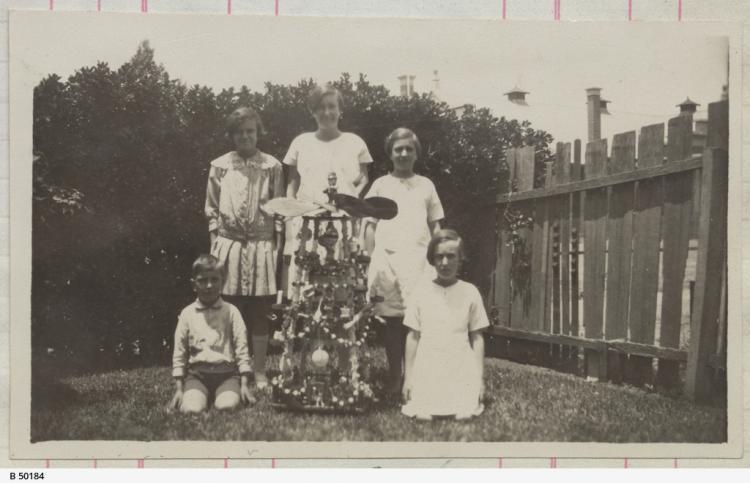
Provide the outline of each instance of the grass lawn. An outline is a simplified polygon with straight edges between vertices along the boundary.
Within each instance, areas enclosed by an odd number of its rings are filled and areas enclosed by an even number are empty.
[[[383,406],[363,416],[303,414],[278,411],[269,406],[269,396],[261,397],[257,405],[230,412],[210,411],[202,415],[190,416],[166,412],[165,407],[172,395],[173,386],[168,367],[140,368],[65,378],[55,390],[57,398],[36,398],[32,404],[31,425],[32,441],[59,440],[170,440],[405,441],[500,441],[655,442],[726,442],[726,407],[720,404],[704,406],[631,387],[589,382],[577,377],[542,368],[487,358],[486,363],[486,385],[491,399],[484,414],[468,422],[445,420],[419,422],[402,417],[397,406]]]

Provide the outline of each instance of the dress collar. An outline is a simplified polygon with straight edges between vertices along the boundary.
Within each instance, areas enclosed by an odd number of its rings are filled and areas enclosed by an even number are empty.
[[[244,158],[236,151],[232,152],[232,157],[231,159],[233,169],[240,169],[246,166],[250,166],[258,168],[264,168],[266,164],[265,159],[262,155],[261,151],[257,150],[256,149],[256,153],[249,158]]]
[[[195,302],[195,306],[197,311],[216,310],[222,307],[223,301],[220,296],[212,305],[206,305],[197,298],[196,298]]]
[[[396,176],[392,172],[388,174],[392,179],[396,181],[399,185],[404,187],[405,189],[410,191],[413,190],[416,184],[416,173],[411,176],[407,178],[403,178]]]

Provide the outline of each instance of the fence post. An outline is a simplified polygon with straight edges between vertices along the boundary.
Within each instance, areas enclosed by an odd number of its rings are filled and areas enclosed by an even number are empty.
[[[634,216],[634,233],[631,293],[629,314],[629,339],[634,342],[647,343],[654,343],[659,285],[661,228],[664,199],[663,194],[664,179],[660,178],[643,179],[637,183]],[[663,164],[665,151],[664,136],[665,132],[664,123],[641,127],[638,145],[638,168],[648,168]],[[653,372],[651,358],[631,356],[627,370],[633,375],[627,379],[642,383],[650,380]]]
[[[665,177],[662,219],[662,293],[659,341],[661,346],[675,348],[679,346],[682,319],[684,282],[689,248],[690,226],[693,208],[692,191],[694,173],[686,172]],[[681,115],[668,121],[667,163],[679,161],[691,157],[693,138],[693,121],[691,115]],[[677,362],[663,359],[659,361],[657,380],[661,385],[674,386],[678,384],[679,367]],[[648,340],[638,342],[651,342],[654,325],[649,323]],[[648,363],[648,372],[651,373],[651,365]]]
[[[583,321],[586,338],[600,339],[604,337],[603,325],[605,315],[604,310],[606,247],[606,240],[608,209],[608,190],[604,188],[586,190],[583,206],[584,220],[583,224],[584,254],[584,302]],[[586,179],[592,179],[606,176],[608,168],[607,139],[589,142],[586,147]],[[585,353],[587,376],[602,381],[607,379],[607,354],[593,349],[586,349]]]
[[[606,303],[604,332],[605,340],[626,339],[628,335],[628,320],[631,285],[632,244],[634,236],[633,224],[635,197],[635,182],[611,187],[607,223],[607,237],[606,290],[605,297]],[[614,135],[608,174],[614,174],[635,170],[636,135],[634,131]],[[608,379],[618,383],[623,381],[627,362],[627,355],[616,353],[605,354],[608,359]]]
[[[699,244],[696,269],[696,278],[694,308],[691,321],[691,338],[688,353],[686,392],[692,400],[705,400],[712,395],[712,370],[709,365],[711,357],[716,351],[719,319],[721,310],[721,288],[726,249],[727,169],[727,150],[720,148],[709,148],[704,151],[702,174],[701,213],[699,227]]]
[[[720,321],[723,317],[725,292],[723,286],[727,260],[727,220],[728,182],[728,101],[721,101],[709,105],[709,123],[707,137],[708,148],[704,151],[701,186],[698,257],[697,255],[695,294],[691,319],[691,331],[685,387],[687,395],[694,400],[704,400],[711,396],[713,389],[710,361],[717,351]]]

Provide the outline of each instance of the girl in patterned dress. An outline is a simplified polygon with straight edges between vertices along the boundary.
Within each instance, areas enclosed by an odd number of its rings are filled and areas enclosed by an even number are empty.
[[[256,146],[259,134],[263,134],[263,124],[257,112],[250,107],[241,107],[227,117],[227,135],[235,146],[234,150],[212,161],[209,174],[205,209],[211,241],[211,254],[218,258],[223,268],[222,297],[240,310],[251,335],[254,363],[253,371],[257,387],[264,388],[268,385],[265,369],[269,337],[269,311],[277,290],[276,271],[276,252],[284,224],[259,209],[267,200],[285,195],[282,164],[274,157],[258,150]]]

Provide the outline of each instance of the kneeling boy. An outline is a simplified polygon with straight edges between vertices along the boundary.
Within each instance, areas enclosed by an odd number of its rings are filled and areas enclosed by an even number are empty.
[[[211,399],[216,409],[232,409],[242,403],[254,403],[248,384],[251,369],[245,324],[239,311],[236,307],[221,299],[222,276],[217,258],[211,255],[200,255],[193,264],[191,281],[198,298],[182,310],[178,320],[175,336],[173,360],[173,375],[176,385],[176,391],[169,407],[187,413],[196,413],[205,411]]]

